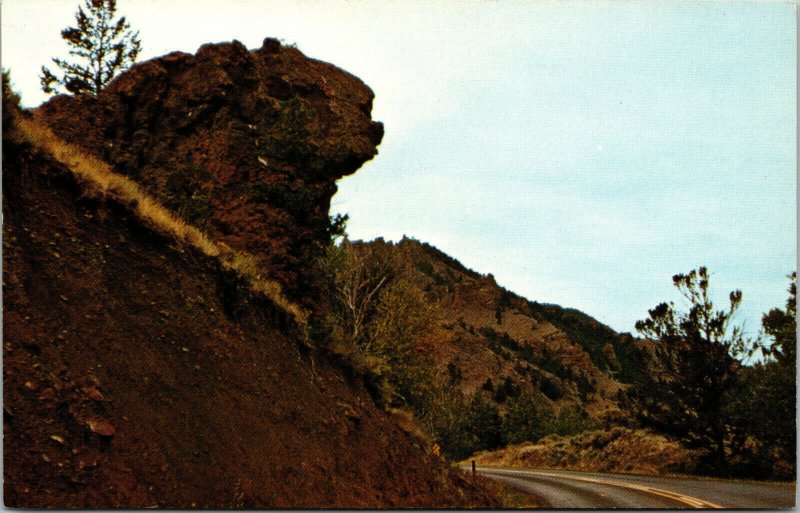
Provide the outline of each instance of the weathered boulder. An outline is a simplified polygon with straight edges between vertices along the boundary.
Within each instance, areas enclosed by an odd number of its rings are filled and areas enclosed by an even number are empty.
[[[295,48],[281,45],[276,39],[265,39],[261,48],[249,52],[240,42],[202,45],[195,55],[177,52],[136,65],[115,79],[98,97],[57,96],[36,111],[63,138],[82,147],[113,165],[118,172],[131,176],[182,217],[233,248],[246,250],[260,257],[268,274],[283,286],[287,294],[295,300],[308,301],[314,290],[313,262],[330,237],[329,205],[339,178],[352,173],[375,155],[384,127],[370,118],[374,94],[361,80],[332,65],[308,58]]]

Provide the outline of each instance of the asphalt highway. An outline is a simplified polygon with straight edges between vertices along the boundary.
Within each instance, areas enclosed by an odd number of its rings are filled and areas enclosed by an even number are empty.
[[[478,467],[477,471],[483,475],[537,496],[545,507],[577,509],[585,508],[668,509],[698,508],[707,509],[755,508],[760,509],[794,508],[796,498],[796,483],[781,484],[698,478],[677,478],[533,469],[514,469]]]

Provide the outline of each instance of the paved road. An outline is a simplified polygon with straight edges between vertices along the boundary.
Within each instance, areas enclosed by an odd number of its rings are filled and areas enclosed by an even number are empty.
[[[796,485],[708,479],[658,477],[532,469],[506,469],[486,467],[478,467],[478,472],[490,478],[507,484],[539,497],[547,508],[636,508],[659,509],[701,508],[795,508]]]

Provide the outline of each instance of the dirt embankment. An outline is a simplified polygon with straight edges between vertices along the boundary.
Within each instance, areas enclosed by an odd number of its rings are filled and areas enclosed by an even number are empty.
[[[375,407],[360,378],[306,345],[303,334],[292,318],[212,258],[145,226],[130,205],[88,193],[67,167],[20,139],[4,115],[3,167],[4,393],[4,502],[8,507],[162,507],[181,508],[340,507],[484,507],[496,505],[496,500],[431,455],[414,435],[401,429],[389,414]]]

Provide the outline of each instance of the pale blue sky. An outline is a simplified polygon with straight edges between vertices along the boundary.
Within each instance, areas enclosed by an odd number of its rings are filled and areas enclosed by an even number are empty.
[[[628,331],[659,301],[675,298],[670,276],[705,264],[714,274],[712,284],[723,299],[733,287],[745,292],[740,318],[755,333],[762,312],[785,303],[786,275],[796,268],[796,16],[793,2],[705,2],[393,1],[119,0],[119,8],[141,32],[144,59],[177,49],[194,52],[201,43],[237,39],[255,48],[266,35],[294,43],[309,56],[332,62],[362,78],[376,93],[374,118],[385,122],[386,135],[378,157],[353,176],[342,180],[334,202],[334,211],[350,213],[350,237],[400,239],[404,234],[429,242],[482,273],[493,273],[500,284],[531,299],[579,308],[618,330]],[[2,58],[27,106],[38,105],[44,98],[38,91],[38,68],[66,51],[58,32],[71,22],[78,1],[3,0]]]

